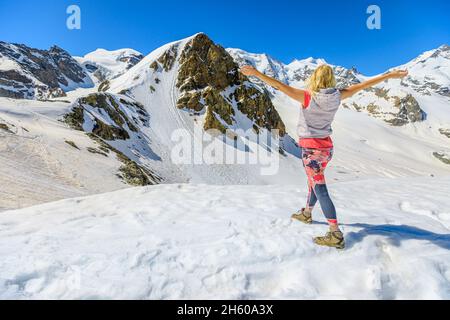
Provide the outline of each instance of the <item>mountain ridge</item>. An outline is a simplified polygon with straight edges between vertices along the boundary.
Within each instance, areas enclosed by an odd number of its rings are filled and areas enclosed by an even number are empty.
[[[26,190],[31,204],[66,197],[71,194],[84,195],[121,189],[128,186],[177,183],[236,184],[296,184],[304,180],[296,137],[296,126],[300,111],[299,104],[253,78],[242,77],[237,67],[247,60],[253,61],[264,72],[264,65],[276,77],[282,78],[291,85],[302,88],[308,76],[321,60],[313,59],[299,60],[289,67],[266,55],[260,56],[240,50],[223,48],[203,33],[169,43],[138,59],[120,61],[120,56],[137,53],[129,50],[95,51],[105,54],[111,71],[104,79],[93,78],[97,69],[87,70],[87,64],[80,65],[93,83],[86,88],[77,87],[64,93],[65,97],[36,100],[0,98],[0,136],[7,139],[4,156],[0,158],[5,188],[0,194],[7,201],[1,207],[14,208],[17,195]],[[345,101],[336,118],[334,137],[339,143],[336,148],[338,156],[329,172],[330,180],[336,182],[372,177],[396,177],[434,175],[448,173],[450,117],[446,107],[449,97],[439,93],[446,84],[446,46],[439,53],[429,53],[429,62],[414,64],[410,82],[389,81]],[[266,152],[270,156],[279,156],[279,171],[274,175],[261,175],[262,169],[269,168],[270,162],[236,164],[225,164],[217,157],[206,163],[208,143],[212,141],[223,150],[247,158],[254,153]],[[173,161],[173,153],[180,145],[173,136],[181,131],[190,147],[184,150],[193,157],[187,163]],[[365,77],[354,70],[334,66],[339,81],[343,85],[364,81]],[[260,140],[273,129],[279,129],[278,140],[273,144]],[[50,186],[55,198],[36,192]],[[426,70],[436,70],[435,79],[426,74]],[[31,171],[24,155],[35,163]],[[200,141],[201,151],[195,148],[196,141]],[[10,66],[2,61],[3,70]],[[30,169],[29,177],[22,176]],[[212,136],[209,128],[216,131]],[[430,83],[439,83],[439,88]]]

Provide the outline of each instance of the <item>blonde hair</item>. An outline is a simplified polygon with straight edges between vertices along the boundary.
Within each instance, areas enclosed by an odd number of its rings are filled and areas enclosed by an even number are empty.
[[[332,68],[328,65],[321,65],[315,70],[309,79],[307,83],[307,87],[311,94],[314,94],[318,92],[322,89],[333,88],[336,86],[336,81],[334,73]]]

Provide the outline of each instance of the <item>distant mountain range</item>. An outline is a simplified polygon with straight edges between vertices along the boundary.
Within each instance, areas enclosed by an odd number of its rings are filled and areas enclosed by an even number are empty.
[[[146,56],[132,49],[109,51],[99,49],[83,57],[74,57],[56,46],[46,50],[35,49],[22,45],[0,42],[0,98],[0,132],[9,143],[0,162],[0,183],[8,186],[0,206],[15,207],[19,194],[26,192],[30,204],[78,194],[89,194],[119,189],[123,187],[164,183],[255,184],[297,183],[303,179],[296,141],[295,127],[299,114],[299,104],[254,79],[243,76],[238,71],[239,65],[250,64],[269,75],[293,86],[301,87],[317,66],[326,62],[322,59],[296,60],[286,65],[264,54],[252,54],[239,49],[225,49],[201,32],[188,38],[165,45]],[[335,124],[336,139],[340,141],[335,169],[330,176],[336,181],[382,176],[387,177],[437,174],[450,172],[450,47],[443,45],[400,67],[411,71],[405,80],[390,80],[345,101]],[[247,155],[253,151],[262,150],[281,155],[279,172],[273,176],[260,175],[262,165],[200,164],[177,164],[172,161],[172,152],[177,145],[172,133],[182,128],[193,139],[201,139],[199,133],[213,128],[220,134],[240,129],[253,131],[255,138],[246,141],[246,148],[237,152]],[[368,79],[354,69],[334,66],[339,88],[355,84]],[[257,137],[273,129],[279,130],[280,145],[266,146]],[[225,150],[235,148],[223,136],[215,137]],[[40,193],[43,184],[49,188],[48,194]],[[232,139],[244,139],[237,134]]]

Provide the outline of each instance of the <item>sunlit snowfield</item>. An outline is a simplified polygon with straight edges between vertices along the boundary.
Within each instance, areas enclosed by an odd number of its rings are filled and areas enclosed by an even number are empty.
[[[290,220],[290,214],[299,207],[306,195],[302,188],[285,186],[231,186],[175,185],[138,188],[85,198],[67,200],[18,211],[3,212],[0,216],[0,298],[53,299],[242,299],[446,299],[450,298],[450,199],[448,195],[450,179],[424,178],[386,179],[335,184],[331,188],[347,238],[347,249],[343,251],[318,247],[312,243],[312,237],[324,233],[327,227],[319,210],[314,213],[317,223],[307,226]]]

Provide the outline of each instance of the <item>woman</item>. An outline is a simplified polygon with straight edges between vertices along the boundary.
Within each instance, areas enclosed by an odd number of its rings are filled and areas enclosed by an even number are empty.
[[[301,149],[302,159],[308,179],[309,193],[306,206],[291,217],[307,224],[312,224],[312,212],[318,200],[331,230],[323,237],[318,237],[313,240],[316,244],[344,250],[345,242],[343,234],[339,228],[335,207],[329,195],[325,180],[324,172],[333,155],[333,142],[331,138],[332,131],[331,127],[333,120],[342,100],[350,97],[360,91],[378,84],[388,79],[407,77],[408,72],[402,70],[390,72],[359,84],[354,85],[342,90],[336,89],[336,82],[332,67],[326,65],[321,65],[314,72],[308,82],[307,90],[293,88],[277,80],[267,76],[250,66],[241,67],[241,72],[247,76],[254,76],[301,103],[302,113],[298,126],[298,132],[300,139],[299,144]]]

